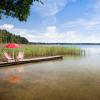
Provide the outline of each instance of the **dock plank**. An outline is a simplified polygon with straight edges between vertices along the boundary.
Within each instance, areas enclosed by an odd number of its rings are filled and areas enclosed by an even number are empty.
[[[41,57],[28,59],[24,59],[19,61],[7,62],[0,62],[0,67],[8,66],[15,65],[23,64],[28,63],[32,63],[44,61],[54,60],[58,59],[62,59],[64,57],[61,55],[57,55],[59,56],[53,56],[45,57]]]

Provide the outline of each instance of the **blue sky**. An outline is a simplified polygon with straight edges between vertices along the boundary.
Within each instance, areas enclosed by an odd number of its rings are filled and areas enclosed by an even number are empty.
[[[100,10],[99,12],[100,6],[100,0],[43,0],[44,4],[44,5],[38,3],[34,3],[31,7],[31,11],[30,15],[27,20],[27,22],[21,22],[14,18],[8,17],[9,18],[4,17],[1,21],[0,19],[0,28],[2,29],[6,29],[11,32],[17,35],[20,35],[27,38],[29,41],[34,42],[60,42],[60,43],[64,42],[69,43],[67,42],[74,43],[76,42],[80,43],[84,43],[89,42],[89,43],[93,42],[96,43],[100,42]]]

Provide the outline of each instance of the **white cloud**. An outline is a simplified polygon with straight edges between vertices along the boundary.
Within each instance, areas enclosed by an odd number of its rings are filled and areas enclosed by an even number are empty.
[[[1,25],[0,28],[1,29],[10,29],[14,28],[14,25],[10,24],[3,24],[5,25]]]
[[[85,30],[91,30],[98,26],[100,26],[100,21],[96,20],[92,20],[80,19],[76,19],[78,20],[70,21],[69,21],[61,25],[61,27],[70,27],[76,29],[77,29],[81,28]]]
[[[74,2],[77,0],[44,0],[43,3],[44,1],[44,5],[37,5],[37,4],[33,6],[34,11],[35,11],[41,15],[42,16],[53,16],[59,12],[65,7],[68,2]]]
[[[55,26],[50,26],[48,27],[47,28],[47,32],[50,33],[55,33],[57,30]]]
[[[60,33],[56,31],[55,32],[47,31],[43,33],[33,34],[27,34],[25,33],[21,35],[25,37],[28,39],[30,40],[28,41],[35,42],[43,42],[54,43],[58,42],[61,43],[65,42],[66,43],[94,43],[92,42],[96,43],[100,42],[100,34],[96,33],[87,35],[83,35],[80,33],[76,31],[67,31],[63,33]]]
[[[65,33],[60,33],[58,32],[56,27],[54,26],[49,26],[48,28],[47,26],[47,31],[43,33],[35,35],[29,36],[31,39],[32,40],[34,40],[36,42],[45,42],[52,43],[61,42],[59,43],[68,42],[73,42],[77,41],[77,38],[79,40],[78,36],[75,31],[68,31]]]
[[[80,43],[84,43],[88,42],[90,43],[94,42],[95,43],[100,42],[100,35],[99,33],[95,33],[86,35],[84,35],[77,31],[68,31],[60,33],[56,26],[48,26],[46,31],[41,33],[36,30],[33,30],[32,28],[32,30],[17,28],[13,25],[8,24],[10,25],[8,26],[14,26],[11,28],[6,29],[11,32],[17,34],[15,35],[19,35],[22,36],[26,38],[31,42],[42,42],[55,43],[59,42],[60,43],[64,43],[62,42],[69,43],[77,43],[75,42]],[[0,27],[4,26],[5,25],[1,25]],[[5,28],[7,28],[6,26]]]

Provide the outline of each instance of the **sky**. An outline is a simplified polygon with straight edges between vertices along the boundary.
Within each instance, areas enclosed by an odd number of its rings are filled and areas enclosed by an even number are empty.
[[[5,29],[14,34],[22,36],[26,38],[31,42],[38,42],[57,43],[100,43],[100,4],[100,0],[42,0],[44,3],[44,5],[43,5],[39,3],[34,3],[31,7],[31,11],[30,15],[27,20],[27,22],[21,22],[14,18],[4,16],[3,19],[0,20],[0,29]]]

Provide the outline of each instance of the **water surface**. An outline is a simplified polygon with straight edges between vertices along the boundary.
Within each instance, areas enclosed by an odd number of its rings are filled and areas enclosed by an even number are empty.
[[[87,51],[86,56],[78,57],[69,56],[65,56],[63,60],[48,61],[46,62],[26,64],[22,65],[5,67],[0,68],[0,100],[99,100],[100,98],[100,48],[99,46],[95,47],[95,46],[91,48],[91,47],[87,46],[89,47],[81,47],[83,48]]]

